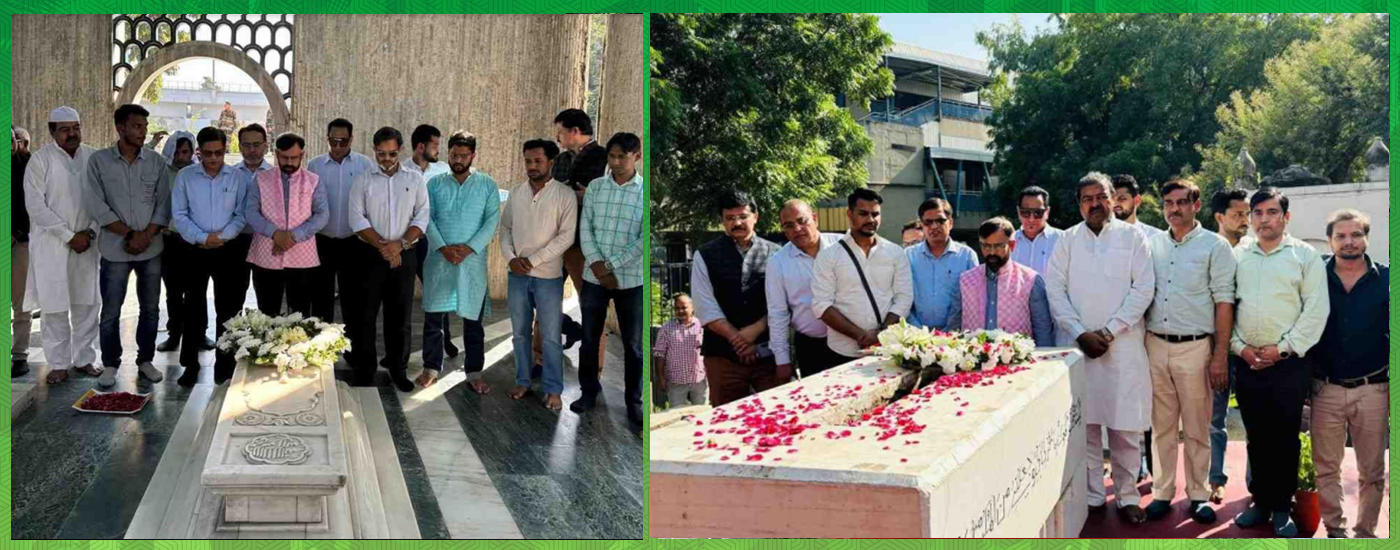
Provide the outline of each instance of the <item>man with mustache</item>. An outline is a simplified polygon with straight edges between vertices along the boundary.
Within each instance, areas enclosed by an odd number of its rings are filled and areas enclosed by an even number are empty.
[[[1199,523],[1214,523],[1217,513],[1206,504],[1211,495],[1207,485],[1210,464],[1209,423],[1211,417],[1212,389],[1226,389],[1228,379],[1229,338],[1234,322],[1236,260],[1226,239],[1205,229],[1195,218],[1202,205],[1200,189],[1190,180],[1174,179],[1163,186],[1163,204],[1171,230],[1149,239],[1156,281],[1154,301],[1148,315],[1146,340],[1153,391],[1152,423],[1156,453],[1153,472],[1154,500],[1145,511],[1150,521],[1168,517],[1176,490],[1179,433],[1185,432],[1185,486],[1191,518]]]
[[[1368,216],[1351,208],[1331,214],[1326,230],[1334,255],[1326,261],[1331,312],[1314,360],[1311,406],[1312,455],[1316,469],[1324,524],[1330,538],[1346,538],[1347,519],[1343,514],[1342,465],[1349,433],[1354,444],[1359,475],[1359,506],[1354,528],[1355,538],[1376,538],[1376,528],[1386,490],[1386,450],[1389,437],[1389,279],[1388,266],[1373,261],[1367,254],[1371,224]]]
[[[253,279],[259,310],[269,316],[281,316],[284,294],[288,310],[310,318],[315,270],[320,266],[315,234],[325,226],[329,218],[329,207],[326,191],[320,186],[318,175],[304,169],[305,139],[294,133],[285,133],[276,140],[275,149],[279,171],[260,171],[247,193],[246,218],[256,233],[246,259],[253,267]]]
[[[160,278],[165,242],[161,229],[170,224],[171,177],[160,155],[144,147],[149,112],[138,105],[123,105],[114,112],[118,143],[93,155],[87,168],[87,206],[95,221],[104,229],[99,236],[98,248],[102,259],[100,272],[102,300],[100,335],[104,371],[98,382],[103,388],[115,385],[122,354],[120,319],[131,275],[135,274],[137,295],[140,311],[136,329],[137,365],[140,377],[157,383],[165,377],[153,364],[159,318]]]
[[[12,212],[11,292],[12,304],[12,379],[29,373],[27,361],[32,329],[33,313],[23,309],[29,260],[30,219],[25,204],[24,174],[31,155],[24,149],[20,129],[12,126],[12,203],[20,206]]]
[[[359,319],[363,310],[361,303],[363,297],[364,269],[361,263],[363,243],[352,229],[349,218],[350,191],[355,177],[374,169],[374,163],[368,156],[352,151],[354,124],[344,118],[337,118],[327,124],[328,153],[314,158],[308,163],[307,170],[319,176],[318,188],[324,188],[328,199],[329,215],[325,227],[317,233],[316,242],[320,266],[315,272],[311,307],[312,315],[328,322],[334,322],[338,295],[341,322],[346,325],[346,335],[351,341],[353,351],[359,336]]]
[[[1212,391],[1212,409],[1210,427],[1211,461],[1209,477],[1211,495],[1209,501],[1218,505],[1223,503],[1227,495],[1226,488],[1229,478],[1225,471],[1225,455],[1228,439],[1226,425],[1231,394],[1236,384],[1236,374],[1233,363],[1227,363],[1227,382],[1226,387]],[[1249,192],[1239,188],[1227,188],[1217,192],[1212,199],[1212,214],[1217,224],[1219,235],[1224,238],[1232,249],[1242,244],[1248,244],[1249,204]],[[1252,471],[1246,468],[1246,481],[1252,478]]]
[[[857,359],[861,352],[877,344],[880,331],[908,316],[914,298],[913,283],[908,257],[902,248],[878,235],[883,199],[876,191],[861,187],[848,196],[848,217],[851,229],[837,243],[822,250],[813,264],[813,312],[829,327],[827,343],[830,349],[841,356],[843,363]]]
[[[430,181],[436,176],[451,171],[448,163],[439,161],[439,155],[441,132],[435,126],[424,124],[417,127],[410,136],[410,143],[413,148],[412,162],[402,164],[404,168],[422,173],[425,181]],[[430,254],[427,239],[420,239],[415,247],[416,262],[415,266],[417,277],[421,284],[424,280],[424,267]],[[448,358],[456,358],[460,351],[452,341],[450,322],[442,326],[444,347]],[[404,357],[405,365],[409,357]],[[404,353],[409,353],[407,347]]]
[[[1139,221],[1137,214],[1142,202],[1141,190],[1135,178],[1130,175],[1115,175],[1112,179],[1114,189],[1113,196],[1113,213],[1116,218],[1136,227],[1143,231],[1149,240],[1164,231]]]
[[[1088,474],[1088,503],[1093,514],[1106,510],[1102,444],[1105,428],[1112,456],[1112,473],[1116,490],[1118,514],[1130,524],[1142,524],[1146,519],[1135,484],[1141,467],[1141,439],[1150,422],[1152,390],[1145,346],[1144,316],[1154,296],[1155,277],[1145,233],[1112,216],[1113,185],[1107,175],[1093,171],[1079,181],[1076,195],[1084,222],[1064,232],[1048,264],[1045,276],[1050,307],[1058,326],[1058,345],[1078,347],[1086,355],[1085,370],[1087,382],[1085,416],[1087,439],[1084,458]]]
[[[99,254],[91,249],[95,243],[97,225],[85,205],[87,164],[95,149],[82,143],[81,121],[76,110],[65,106],[54,109],[49,116],[48,128],[53,139],[32,155],[24,173],[25,207],[31,219],[31,244],[23,310],[42,311],[41,335],[49,370],[45,380],[51,385],[65,382],[72,370],[96,377],[103,371],[95,365],[100,311],[99,280]]]
[[[165,250],[162,254],[161,267],[161,278],[165,287],[167,318],[167,339],[156,347],[156,351],[164,353],[178,350],[182,340],[186,299],[184,290],[188,260],[192,246],[179,236],[178,231],[172,223],[163,230]],[[195,137],[191,132],[177,131],[166,140],[162,150],[172,182],[171,193],[173,197],[174,183],[181,170],[194,163]],[[189,341],[204,351],[213,350],[216,343],[202,334]]]
[[[481,377],[485,366],[484,329],[482,322],[490,313],[486,251],[494,237],[499,223],[501,207],[499,189],[494,179],[484,172],[471,169],[478,148],[476,136],[460,130],[448,140],[450,172],[437,175],[427,183],[428,200],[432,207],[427,231],[428,247],[435,252],[426,260],[422,305],[425,315],[423,358],[424,370],[416,382],[421,387],[432,385],[441,371],[449,313],[457,313],[462,319],[465,357],[464,368],[470,389],[479,394],[489,393],[490,387]]]
[[[1013,239],[1017,244],[1012,251],[1010,259],[1033,270],[1043,276],[1049,259],[1063,231],[1049,225],[1048,221],[1051,213],[1049,202],[1050,195],[1045,189],[1032,185],[1022,190],[1018,197],[1018,217],[1021,222],[1021,229],[1017,231]]]
[[[803,378],[807,378],[844,363],[845,359],[827,347],[828,328],[812,310],[812,278],[815,259],[823,249],[836,244],[841,235],[820,233],[818,218],[809,203],[794,198],[785,204],[780,212],[780,226],[788,242],[768,260],[765,277],[767,309],[771,346],[776,364],[776,377],[781,384],[792,378],[794,358]]]
[[[1248,485],[1254,504],[1234,520],[1240,528],[1251,528],[1271,522],[1276,536],[1295,537],[1298,529],[1290,517],[1293,496],[1296,491],[1303,405],[1312,390],[1312,363],[1303,357],[1315,348],[1324,333],[1330,311],[1326,268],[1320,255],[1310,245],[1287,234],[1289,200],[1276,188],[1268,187],[1251,196],[1251,221],[1256,238],[1251,244],[1234,249],[1238,263],[1237,278],[1237,317],[1231,345],[1237,376],[1237,397],[1249,440],[1248,445],[1250,468],[1255,474]]]
[[[962,274],[953,294],[949,330],[999,330],[1021,334],[1034,339],[1037,347],[1054,347],[1054,328],[1044,278],[1029,268],[1009,259],[1018,243],[1012,238],[1014,229],[1009,220],[999,217],[984,222],[979,228],[979,238],[985,264]]]
[[[579,227],[576,231],[576,241],[564,256],[565,266],[577,295],[581,296],[584,286],[586,265],[581,247],[582,232],[581,227],[585,192],[591,182],[606,175],[609,168],[609,151],[596,141],[592,119],[581,109],[571,108],[560,112],[553,121],[556,134],[556,142],[562,150],[553,167],[553,178],[570,186],[575,193],[579,211]],[[561,315],[562,331],[565,339],[564,348],[569,349],[584,337],[582,325],[566,315]],[[607,335],[604,331],[597,352],[597,368],[602,369],[605,362]]]
[[[720,406],[747,397],[751,388],[760,393],[787,382],[776,377],[776,367],[769,343],[766,288],[766,270],[769,259],[779,249],[778,245],[756,235],[755,228],[760,219],[754,201],[744,192],[735,192],[723,195],[718,202],[718,213],[726,234],[698,247],[693,260],[691,284],[696,316],[705,329],[701,350],[713,405]]]
[[[924,229],[924,241],[906,249],[914,284],[914,301],[908,317],[909,325],[944,331],[948,331],[953,309],[953,297],[962,274],[976,267],[978,263],[976,253],[970,248],[951,239],[950,233],[954,225],[954,213],[950,204],[943,198],[930,198],[919,206],[918,213]]]

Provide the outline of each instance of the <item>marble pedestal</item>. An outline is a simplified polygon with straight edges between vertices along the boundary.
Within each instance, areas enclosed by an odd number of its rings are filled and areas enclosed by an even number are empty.
[[[12,415],[12,421],[20,416],[33,402],[33,397],[32,393],[35,388],[35,384],[31,383],[12,381],[11,399]]]
[[[864,359],[720,408],[684,410],[654,422],[651,434],[651,529],[657,538],[1068,538],[1077,537],[1087,516],[1083,417],[1083,362],[1080,353],[1057,349],[1026,370],[997,379],[991,385],[952,389],[921,402],[908,418],[924,427],[923,432],[890,437],[886,429],[855,421],[888,402],[902,388],[912,387],[914,375],[877,359]],[[742,421],[727,420],[757,411],[797,411],[795,423],[815,426],[794,437],[794,443],[759,452]]]

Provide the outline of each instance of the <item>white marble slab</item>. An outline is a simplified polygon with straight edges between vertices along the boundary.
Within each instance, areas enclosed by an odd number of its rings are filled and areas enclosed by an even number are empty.
[[[33,395],[36,385],[32,383],[11,381],[11,397],[12,421],[25,411],[29,406],[33,404]]]

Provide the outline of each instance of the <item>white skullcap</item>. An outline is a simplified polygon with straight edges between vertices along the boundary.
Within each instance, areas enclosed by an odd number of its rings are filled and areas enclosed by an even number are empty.
[[[62,106],[51,111],[48,122],[53,123],[80,122],[79,113],[71,107]]]

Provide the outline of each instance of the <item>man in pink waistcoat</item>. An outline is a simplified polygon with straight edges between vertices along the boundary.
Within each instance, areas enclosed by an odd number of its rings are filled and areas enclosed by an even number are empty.
[[[253,279],[259,311],[270,316],[281,316],[284,293],[288,310],[310,317],[314,270],[320,265],[315,236],[329,221],[329,203],[326,190],[319,184],[319,177],[303,167],[305,141],[301,136],[289,132],[278,137],[275,143],[278,171],[267,170],[259,173],[248,190],[246,216],[255,233],[247,258],[253,269]]]
[[[984,222],[979,229],[979,238],[984,264],[962,274],[953,296],[953,309],[949,319],[949,330],[999,330],[1031,336],[1039,347],[1054,347],[1054,332],[1045,280],[1032,269],[1009,259],[1016,244],[1013,226],[1009,220],[999,217]]]

